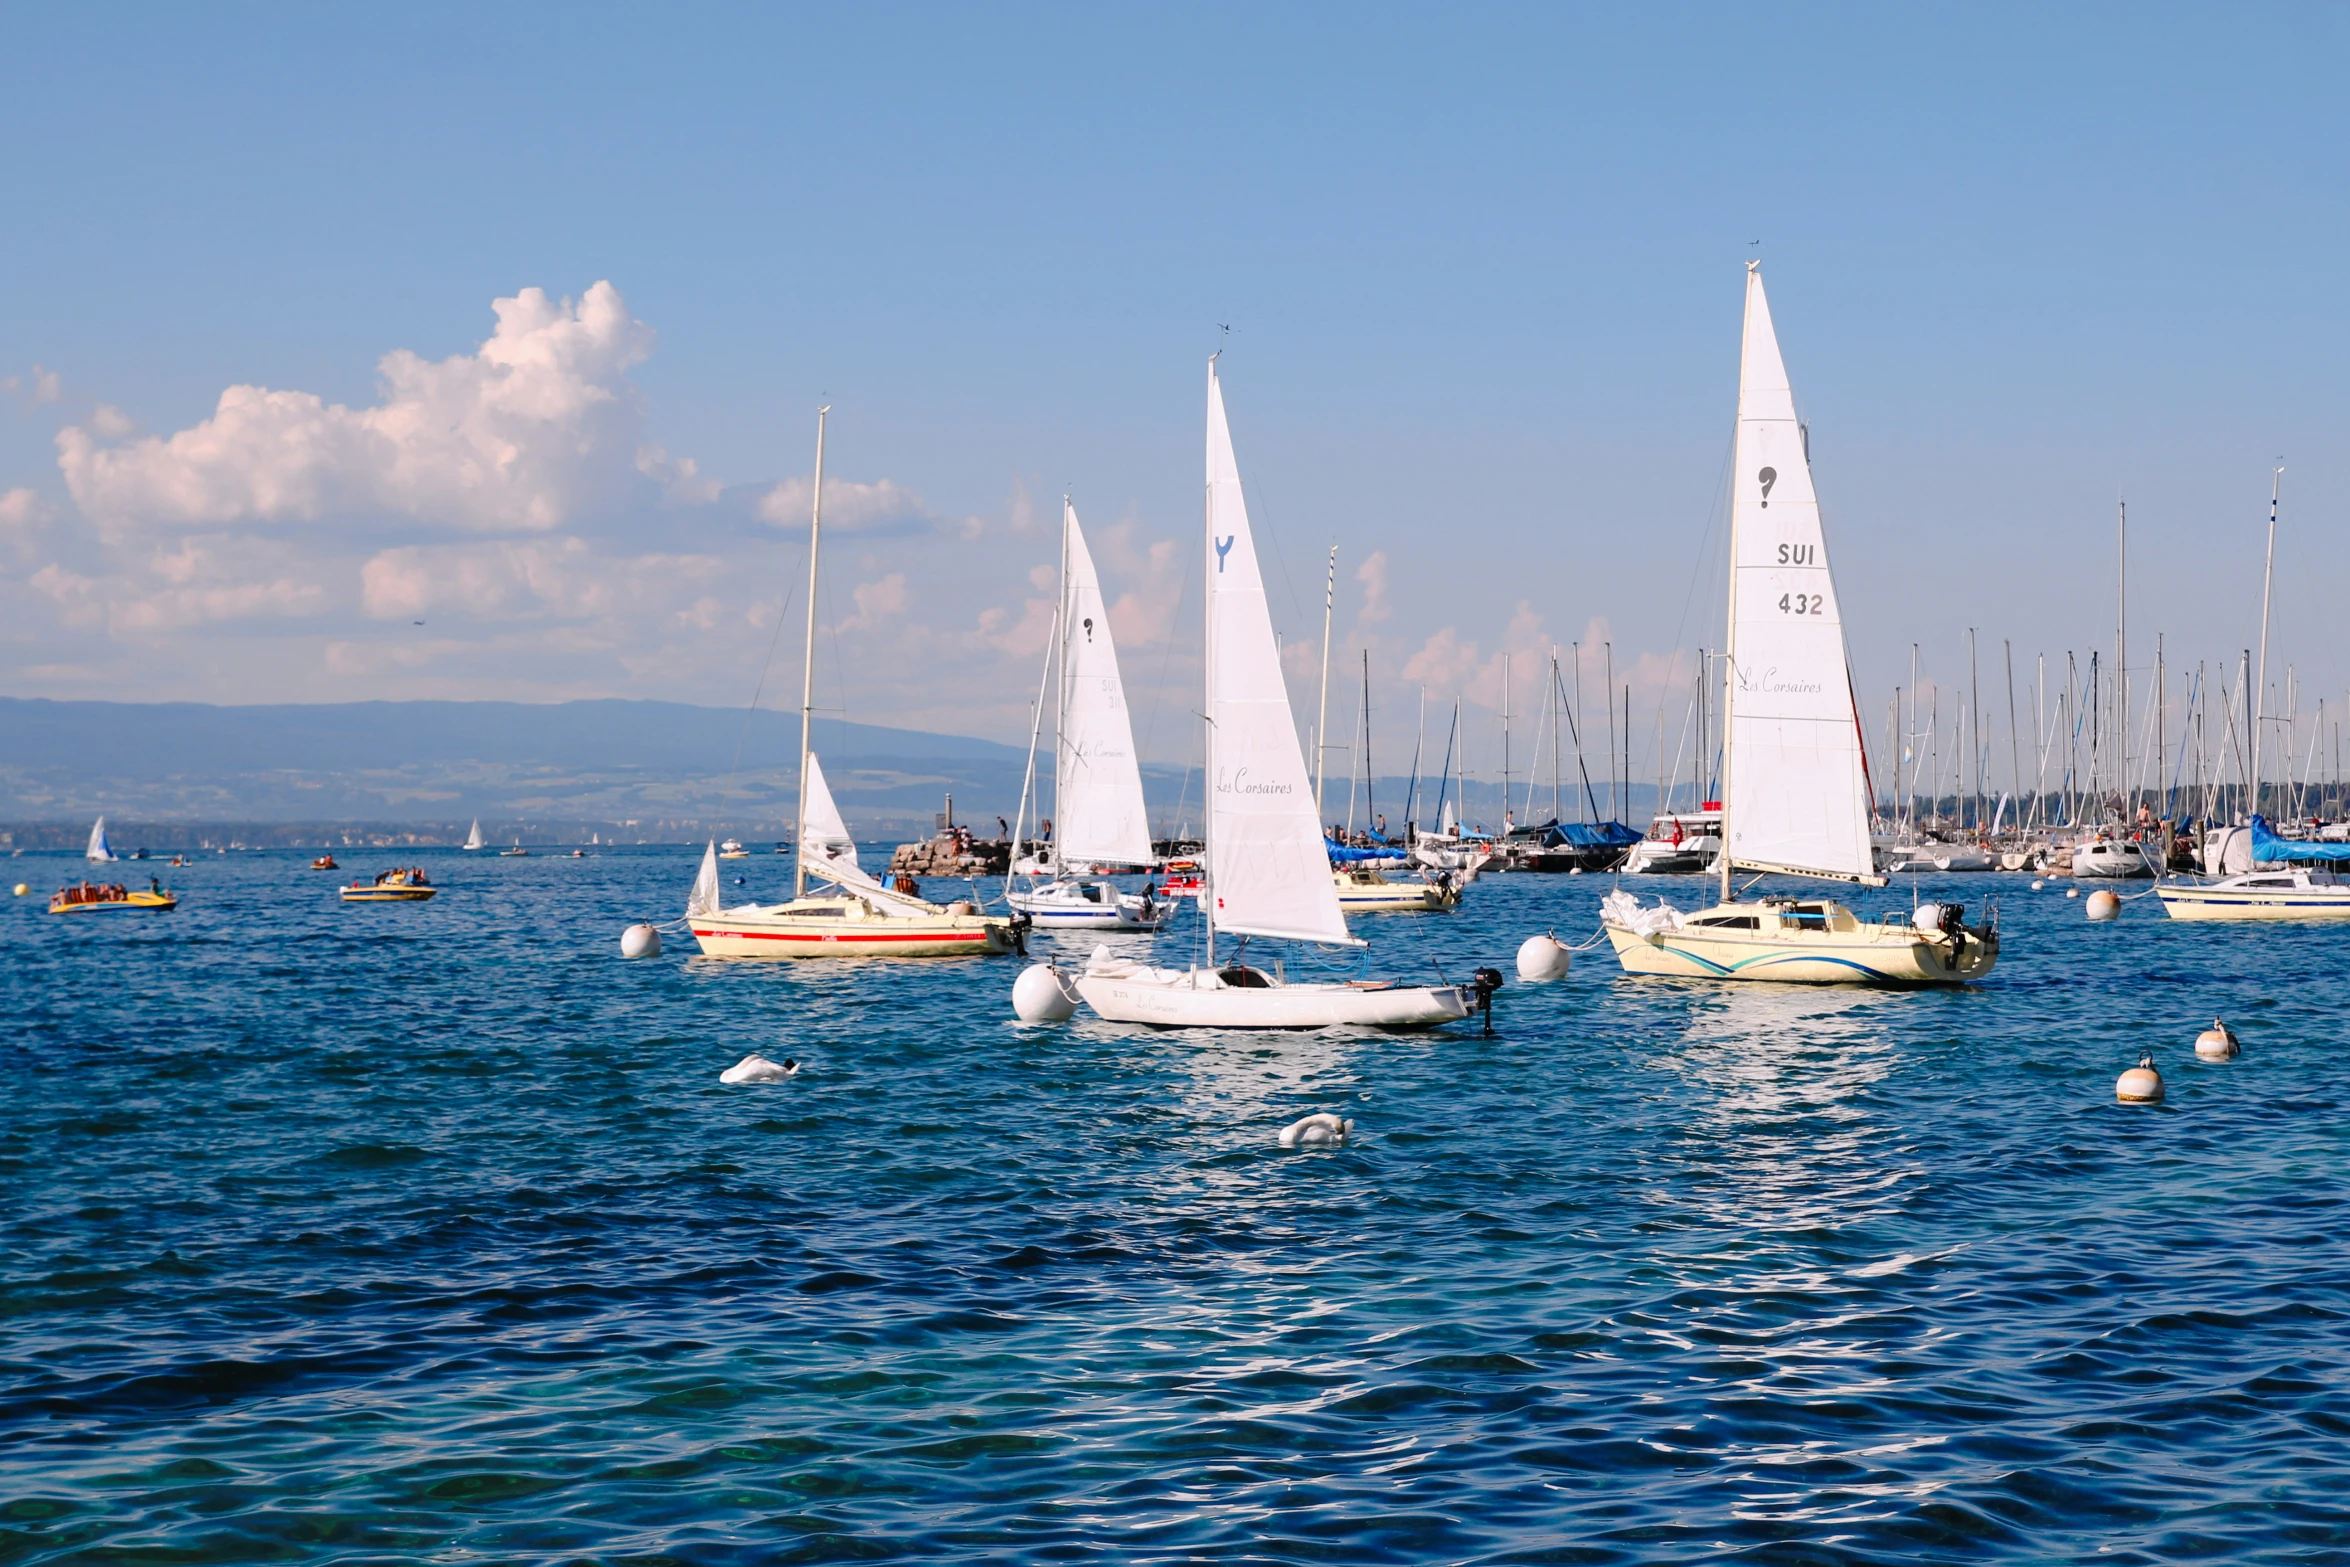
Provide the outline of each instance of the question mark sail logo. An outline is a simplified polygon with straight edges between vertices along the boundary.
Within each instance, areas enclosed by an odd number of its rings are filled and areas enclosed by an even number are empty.
[[[1766,466],[1759,471],[1758,478],[1761,487],[1762,497],[1761,506],[1767,510],[1769,494],[1778,477],[1775,468]]]
[[[1092,639],[1094,620],[1090,617],[1086,617],[1083,621],[1083,626],[1089,645]]]

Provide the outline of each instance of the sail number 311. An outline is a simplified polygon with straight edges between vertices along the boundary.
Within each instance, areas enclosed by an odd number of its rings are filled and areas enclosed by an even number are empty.
[[[1816,615],[1824,613],[1824,594],[1805,594],[1800,592],[1781,596],[1777,605],[1782,612],[1797,615]]]

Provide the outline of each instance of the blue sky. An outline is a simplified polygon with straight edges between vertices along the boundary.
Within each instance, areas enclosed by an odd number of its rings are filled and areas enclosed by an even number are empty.
[[[1970,626],[2029,655],[2111,646],[2113,502],[2131,500],[2133,657],[2223,658],[2255,633],[2268,466],[2287,461],[2276,652],[2314,696],[2350,681],[2330,627],[2343,597],[2345,160],[2350,13],[2328,8],[1672,9],[861,8],[86,11],[12,7],[1,77],[13,130],[0,149],[12,217],[0,326],[0,686],[14,694],[236,700],[613,695],[745,701],[795,567],[789,481],[808,472],[813,406],[829,399],[844,538],[827,556],[832,700],[858,718],[1005,736],[1020,730],[1056,495],[1070,487],[1101,548],[1140,704],[1182,702],[1194,635],[1181,581],[1196,524],[1202,358],[1218,346],[1251,499],[1287,573],[1284,636],[1311,642],[1321,551],[1341,545],[1341,638],[1371,649],[1384,712],[1406,725],[1413,688],[1492,702],[1498,653],[1605,635],[1659,712],[1673,650],[1719,639],[1717,496],[1734,398],[1741,263],[1759,247],[1814,458],[1867,712],[1906,674],[1912,639],[1952,678]],[[278,492],[288,424],[146,464],[139,440],[204,431],[227,387],[256,386],[362,412],[386,404],[385,355],[467,356],[417,407],[463,401],[497,301],[540,288],[553,315],[606,281],[641,328],[547,371],[603,410],[535,455],[542,511],[462,494],[462,476],[352,475],[330,430],[297,505]],[[60,461],[65,428],[129,457],[107,470]]]

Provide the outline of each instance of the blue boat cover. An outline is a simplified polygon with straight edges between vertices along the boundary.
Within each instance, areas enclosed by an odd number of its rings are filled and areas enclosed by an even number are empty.
[[[1567,842],[1577,847],[1628,847],[1641,841],[1641,834],[1621,823],[1613,820],[1597,824],[1573,823],[1560,825],[1557,830]]]
[[[2255,863],[2306,862],[2313,861],[2350,862],[2350,842],[2324,842],[2282,839],[2276,836],[2262,816],[2255,813],[2250,824],[2252,858]]]

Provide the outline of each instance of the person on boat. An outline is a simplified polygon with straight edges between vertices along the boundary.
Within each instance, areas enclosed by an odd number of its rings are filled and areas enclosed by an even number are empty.
[[[162,891],[160,884],[159,877],[151,875],[150,880],[150,892],[156,895],[161,895]]]

